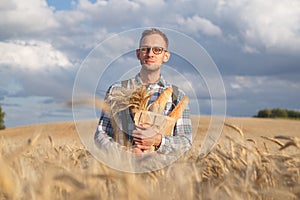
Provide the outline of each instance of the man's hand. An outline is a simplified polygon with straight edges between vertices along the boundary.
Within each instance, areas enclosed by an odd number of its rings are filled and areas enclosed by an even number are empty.
[[[135,146],[130,149],[130,150],[132,153],[139,154],[144,152],[139,148]]]
[[[159,146],[161,142],[162,138],[161,134],[156,133],[152,128],[153,127],[147,126],[147,127],[140,125],[136,125],[136,127],[137,129],[132,132],[133,134],[133,140],[136,147],[143,151],[145,150],[149,150],[152,145],[157,146]]]

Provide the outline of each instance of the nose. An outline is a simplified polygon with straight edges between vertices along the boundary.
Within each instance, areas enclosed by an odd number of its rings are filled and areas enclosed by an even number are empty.
[[[152,48],[153,47],[147,49],[147,55],[150,56],[154,56],[155,54],[153,52]]]

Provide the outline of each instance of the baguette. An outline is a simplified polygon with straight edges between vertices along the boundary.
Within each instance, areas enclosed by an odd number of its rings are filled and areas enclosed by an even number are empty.
[[[189,98],[186,96],[184,96],[172,111],[169,115],[169,117],[174,118],[176,120],[178,120],[181,116],[184,110],[187,106],[189,102]]]
[[[162,114],[163,111],[167,102],[171,96],[173,91],[172,88],[173,87],[169,87],[163,91],[158,97],[152,105],[152,107],[151,111],[158,114]]]

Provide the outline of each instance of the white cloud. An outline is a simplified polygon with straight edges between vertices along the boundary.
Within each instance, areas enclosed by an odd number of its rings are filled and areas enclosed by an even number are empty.
[[[205,35],[212,36],[218,36],[222,35],[222,32],[220,28],[216,25],[215,25],[210,21],[208,19],[202,18],[197,15],[194,15],[196,16],[186,18],[186,19],[182,17],[178,17],[177,21],[180,27],[182,27],[182,29],[193,34],[197,34],[196,35],[200,32]]]
[[[146,7],[152,9],[150,8],[154,9],[152,8],[158,8],[166,5],[165,1],[163,0],[150,0],[152,1],[146,0],[136,0],[136,2],[141,3],[143,7]]]
[[[231,88],[237,90],[237,89],[241,90],[245,90],[250,89],[253,91],[259,91],[262,89],[262,85],[266,85],[270,80],[268,80],[268,78],[264,76],[259,77],[255,76],[234,76],[232,77],[226,77],[227,80],[226,80],[228,84],[229,84]]]
[[[0,42],[0,65],[12,66],[16,66],[21,68],[34,69],[39,69],[45,67],[51,67],[56,66],[67,67],[72,66],[71,62],[68,59],[63,53],[57,50],[49,43],[41,41],[36,41],[34,40],[28,41],[14,40],[16,41]]]
[[[60,22],[60,27],[64,27],[68,26],[70,27],[74,26],[75,27],[82,22],[86,20],[87,20],[88,16],[86,13],[78,11],[79,10],[76,10],[72,11],[59,11],[55,13],[55,19],[56,19],[59,24]]]
[[[245,48],[246,52],[248,47],[252,46],[251,54],[252,50],[257,48],[264,49],[271,52],[282,52],[287,51],[287,53],[295,52],[299,52],[300,48],[300,1],[296,0],[267,0],[263,1],[257,0],[244,0],[242,1],[238,0],[228,1],[220,0],[217,10],[220,18],[224,18],[238,30],[241,38],[245,44],[244,50]]]
[[[264,43],[266,48],[276,48],[283,49],[300,50],[300,35],[299,31],[300,25],[299,26],[300,14],[300,1],[277,1],[275,5],[274,2],[266,2],[259,4],[255,9],[252,4],[249,9],[253,12],[254,19],[247,19],[249,26],[245,33],[246,39],[250,41],[255,43],[260,42]],[[268,9],[271,7],[272,5],[272,9]]]
[[[37,31],[43,31],[48,30],[52,28],[58,27],[59,25],[54,18],[53,13],[53,9],[47,6],[46,0],[28,0],[24,1],[12,0],[2,0],[0,4],[0,10],[1,8],[0,16],[0,20],[1,32],[8,36],[14,35],[17,33],[33,33]]]
[[[248,45],[244,45],[243,50],[244,52],[249,53],[259,53],[259,50],[255,48]]]
[[[299,81],[297,81],[282,79],[276,76],[228,76],[224,77],[226,85],[227,91],[228,96],[236,96],[243,95],[247,96],[256,94],[259,95],[267,96],[271,99],[274,98],[275,93],[277,95],[281,93],[285,93],[288,95],[291,91],[299,91],[300,89],[299,85]],[[267,94],[273,94],[270,96],[271,95],[268,96]],[[253,95],[252,98],[256,98]],[[280,96],[284,97],[284,95]],[[280,91],[280,93],[277,92]]]
[[[118,25],[127,26],[129,22],[131,25],[134,20],[137,21],[138,11],[140,11],[140,4],[134,1],[122,0],[99,1],[95,3],[91,3],[90,1],[86,0],[80,0],[77,7],[78,11],[84,13],[91,22],[97,25],[104,25],[108,27],[112,27]]]

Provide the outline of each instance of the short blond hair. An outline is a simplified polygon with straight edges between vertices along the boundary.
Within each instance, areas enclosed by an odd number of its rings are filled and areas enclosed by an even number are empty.
[[[149,35],[156,34],[160,35],[162,37],[166,44],[167,49],[168,48],[169,42],[167,37],[165,33],[158,29],[154,28],[150,29],[148,29],[143,31],[140,41],[140,45],[141,45],[143,38]]]

